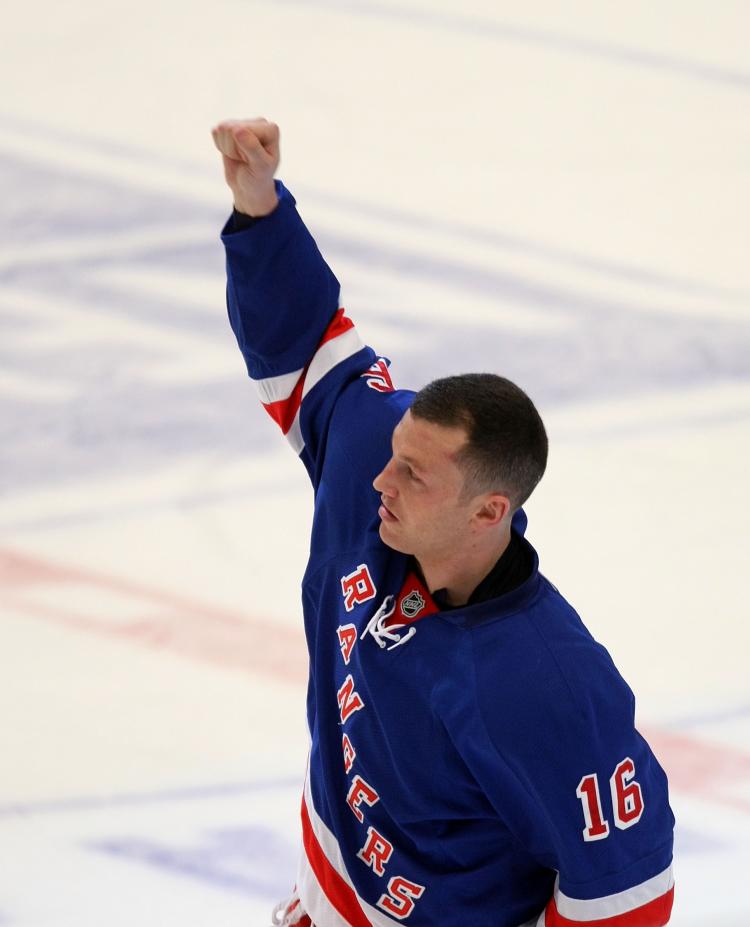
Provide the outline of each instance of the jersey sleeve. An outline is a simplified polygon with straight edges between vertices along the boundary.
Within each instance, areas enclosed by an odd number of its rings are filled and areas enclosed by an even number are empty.
[[[228,316],[247,367],[263,405],[302,460],[315,484],[319,473],[330,422],[338,398],[347,385],[370,369],[388,383],[387,362],[363,343],[355,327],[340,305],[340,286],[297,211],[295,199],[280,181],[275,181],[279,202],[273,213],[237,231],[229,221],[221,236],[226,252]]]
[[[558,655],[552,656],[543,642],[512,652],[512,638],[494,644],[508,650],[503,681],[497,680],[497,662],[486,656],[490,638],[474,637],[472,663],[476,681],[475,704],[461,717],[456,696],[448,712],[454,740],[477,782],[526,855],[555,875],[554,890],[537,922],[539,927],[661,927],[669,921],[673,898],[672,848],[674,819],[668,801],[667,778],[651,750],[634,725],[634,697],[602,647],[581,635],[579,651],[573,655],[587,681],[582,686],[560,669]]]

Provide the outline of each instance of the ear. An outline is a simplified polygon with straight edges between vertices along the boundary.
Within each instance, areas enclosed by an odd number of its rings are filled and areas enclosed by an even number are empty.
[[[490,528],[498,526],[511,512],[511,504],[508,497],[499,493],[491,493],[485,495],[478,500],[479,505],[475,510],[474,518],[479,526],[485,528]]]

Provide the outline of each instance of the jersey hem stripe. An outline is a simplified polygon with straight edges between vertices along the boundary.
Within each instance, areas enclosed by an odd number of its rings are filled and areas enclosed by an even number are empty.
[[[322,895],[325,902],[353,927],[391,927],[399,922],[366,902],[357,894],[344,864],[342,855],[336,838],[316,812],[313,804],[309,776],[306,780],[302,808],[302,821],[304,853],[308,867],[316,876],[313,884],[307,877],[305,888],[308,896],[302,898],[305,909],[316,924],[316,916],[309,908],[320,907],[321,900],[318,896]],[[329,890],[336,892],[336,900],[328,894]],[[327,878],[323,882],[318,874],[319,870]],[[346,906],[342,909],[335,901],[342,901]],[[327,925],[328,920],[321,921]]]
[[[546,910],[544,923],[545,927],[664,927],[669,921],[673,902],[674,888],[671,888],[666,894],[644,905],[621,914],[610,917],[583,920],[566,918],[559,913],[553,898]]]
[[[593,922],[598,919],[605,920],[621,915],[642,907],[665,896],[674,886],[672,864],[657,875],[635,886],[614,894],[593,899],[579,899],[571,897],[560,891],[556,884],[554,899],[557,911],[561,916],[573,922]]]
[[[544,919],[540,922],[546,927],[661,927],[669,922],[673,902],[674,882],[671,864],[665,871],[650,879],[622,892],[596,899],[574,899],[563,894],[557,888],[544,913]]]

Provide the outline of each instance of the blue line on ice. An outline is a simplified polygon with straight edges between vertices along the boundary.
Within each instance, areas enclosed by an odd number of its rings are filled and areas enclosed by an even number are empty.
[[[97,796],[93,795],[6,804],[0,804],[0,818],[89,811],[121,807],[197,801],[277,790],[295,789],[302,790],[302,777],[279,777],[272,779],[243,783],[231,783],[154,791]]]

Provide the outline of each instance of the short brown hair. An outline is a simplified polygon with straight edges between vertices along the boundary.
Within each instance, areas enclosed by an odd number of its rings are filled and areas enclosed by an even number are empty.
[[[543,422],[531,399],[516,384],[498,375],[487,373],[471,373],[438,379],[430,383],[417,393],[410,411],[414,417],[447,427],[464,427],[468,436],[466,444],[459,453],[457,461],[465,472],[464,495],[469,496],[491,491],[501,492],[510,499],[513,511],[523,505],[544,474],[548,451],[548,440]]]

